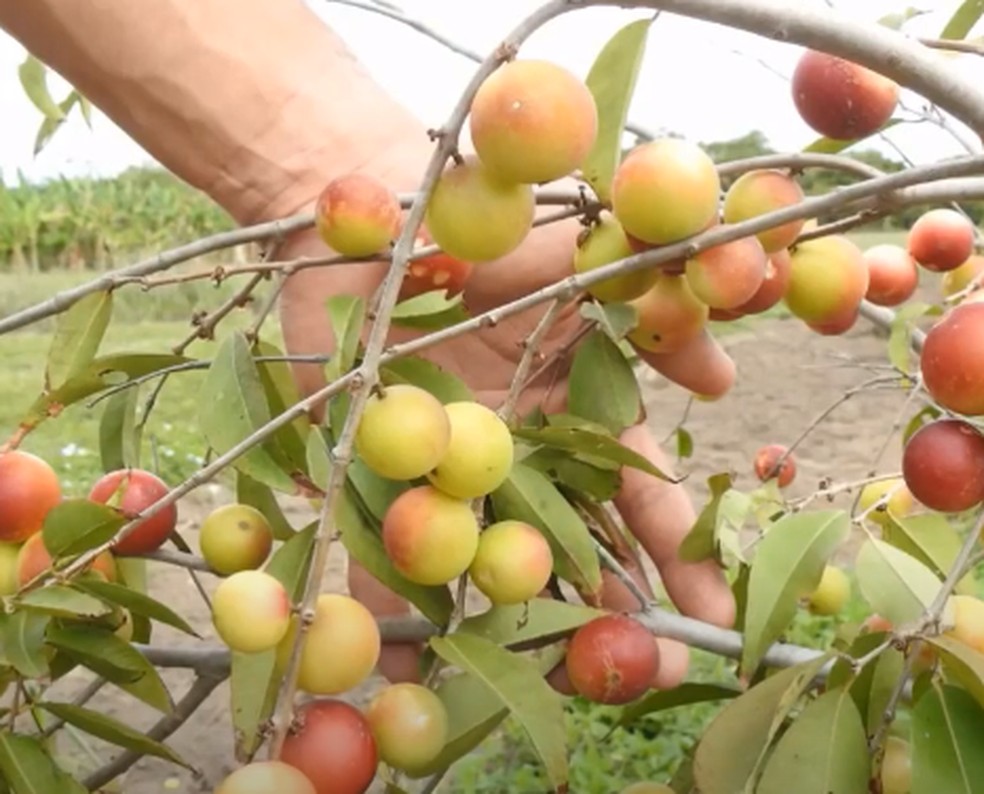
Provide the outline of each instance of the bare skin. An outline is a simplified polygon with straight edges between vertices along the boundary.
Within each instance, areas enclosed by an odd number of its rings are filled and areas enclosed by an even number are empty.
[[[33,0],[28,13],[20,0],[0,0],[0,25],[54,67],[172,171],[209,194],[240,223],[260,222],[311,208],[319,190],[333,178],[356,169],[384,179],[397,191],[415,191],[434,148],[423,124],[372,81],[337,37],[298,0],[162,0],[154,4],[92,3],[88,0]],[[614,507],[656,566],[673,602],[684,613],[725,627],[734,623],[735,603],[721,571],[713,563],[687,564],[677,558],[678,545],[693,524],[696,513],[684,488],[627,468]],[[502,260],[476,266],[464,297],[471,312],[485,311],[570,274],[578,223],[566,222],[535,230],[519,249]],[[324,306],[327,296],[344,292],[370,298],[383,276],[381,263],[302,271],[289,279],[279,309],[288,349],[294,353],[330,353],[334,344]],[[467,381],[480,401],[496,409],[504,399],[526,338],[546,309],[540,307],[488,329],[430,349],[424,355]],[[674,354],[642,354],[646,362],[683,388],[709,397],[725,394],[734,382],[735,366],[716,343],[705,335]],[[406,615],[410,606],[350,561],[350,592],[377,615]],[[569,358],[557,362],[522,395],[520,413],[540,404],[548,411],[562,410]],[[394,645],[385,647],[379,667],[392,680],[417,679],[417,647]],[[686,672],[689,654],[682,644],[660,639],[662,664],[656,685],[664,689],[679,684]],[[644,422],[626,431],[621,440],[665,470],[673,469]],[[313,230],[286,239],[277,252],[279,259],[327,252]],[[541,348],[548,358],[567,343],[578,326],[577,313],[572,309],[563,314]],[[615,577],[606,576],[603,603],[612,609],[637,610],[638,603]],[[296,367],[294,371],[305,394],[325,383],[319,367]],[[414,335],[407,331],[392,332],[391,342]],[[635,578],[645,584],[645,574],[634,569]]]

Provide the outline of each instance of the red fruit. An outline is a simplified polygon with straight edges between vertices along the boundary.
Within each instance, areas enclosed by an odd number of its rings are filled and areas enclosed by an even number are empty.
[[[757,237],[752,236],[729,242],[704,250],[687,260],[685,274],[691,289],[698,298],[712,308],[733,309],[752,299],[764,281],[768,258]]]
[[[127,515],[136,515],[165,496],[169,491],[168,486],[157,476],[147,471],[138,469],[123,469],[106,474],[95,483],[88,497],[91,501],[111,504]],[[150,553],[160,548],[175,529],[177,521],[177,508],[175,504],[171,504],[138,524],[136,528],[113,549],[117,555],[137,556]]]
[[[369,723],[358,709],[340,700],[316,700],[305,704],[297,710],[298,729],[287,736],[282,749],[280,760],[302,772],[313,784],[317,794],[362,794],[370,787],[376,774],[378,762],[377,748]]]
[[[729,322],[739,319],[745,315],[741,312],[736,310],[720,309],[709,307],[708,320],[719,322]]]
[[[933,209],[920,216],[910,228],[907,239],[908,252],[919,265],[933,272],[944,272],[956,269],[969,259],[973,252],[974,240],[974,226],[966,216],[953,209]]]
[[[791,258],[788,250],[783,249],[770,255],[767,261],[764,280],[754,295],[746,302],[737,307],[735,311],[745,314],[758,314],[769,310],[779,303],[784,296],[790,280],[791,268]]]
[[[831,336],[840,335],[845,333],[854,327],[860,315],[859,307],[823,322],[807,323],[807,326],[816,333],[823,335]]]
[[[943,419],[923,426],[910,437],[904,449],[902,460],[902,474],[906,485],[916,499],[928,508],[942,512],[957,512],[969,509],[984,500],[984,436],[968,423],[954,419]]]
[[[443,252],[439,252],[432,255],[410,261],[399,294],[400,300],[405,300],[427,292],[443,289],[447,297],[453,297],[463,292],[473,269],[473,264],[451,256]],[[421,227],[416,238],[416,247],[421,248],[428,247],[434,242],[425,227]]]
[[[869,283],[865,298],[875,305],[892,307],[903,303],[913,295],[918,285],[919,278],[916,263],[906,250],[900,246],[888,244],[874,245],[864,252],[864,259],[868,267],[869,275]]]
[[[53,561],[51,556],[45,544],[41,533],[34,533],[19,549],[15,571],[18,587],[23,587],[40,575],[50,569]],[[103,552],[88,566],[87,570],[101,573],[109,582],[115,582],[118,576],[114,556],[109,552]]]
[[[984,303],[974,301],[956,306],[927,332],[921,356],[921,371],[925,387],[934,400],[946,409],[966,415],[984,415]]]
[[[795,459],[792,454],[787,455],[777,470],[775,469],[781,458],[786,455],[787,447],[776,444],[772,444],[761,448],[756,454],[753,465],[757,476],[763,483],[773,478],[777,478],[779,487],[785,487],[792,483],[796,474],[796,466]]]
[[[794,71],[791,82],[794,104],[801,117],[816,132],[836,140],[856,140],[874,133],[889,120],[898,103],[899,87],[894,81],[867,68],[827,53],[809,50],[802,55]]]
[[[637,699],[650,689],[659,667],[659,650],[650,632],[635,620],[624,615],[610,614],[593,620],[580,627],[572,637],[566,654],[566,669],[571,684],[580,695],[594,702],[612,705],[624,704]]]
[[[0,542],[21,542],[41,530],[47,513],[61,501],[61,490],[58,478],[52,467],[41,458],[21,450],[13,450],[0,455]]]

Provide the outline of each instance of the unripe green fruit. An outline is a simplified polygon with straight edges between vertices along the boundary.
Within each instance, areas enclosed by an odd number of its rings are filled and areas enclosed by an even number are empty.
[[[290,597],[281,582],[269,574],[259,571],[240,571],[223,580],[216,589],[212,599],[213,622],[219,636],[231,650],[243,653],[257,653],[272,649],[283,639],[290,626],[291,610]]]
[[[477,554],[469,569],[470,576],[475,585],[493,604],[502,605],[523,603],[537,596],[547,584],[553,568],[553,556],[549,545],[540,531],[525,523],[513,520],[505,520],[487,527],[480,535]]]
[[[603,214],[600,221],[589,230],[580,241],[574,259],[574,268],[577,273],[585,273],[616,261],[632,256],[634,252],[620,224],[611,215]],[[588,287],[587,292],[599,300],[606,302],[625,302],[641,296],[655,283],[660,271],[655,267],[603,280]]]
[[[428,203],[425,221],[432,238],[447,254],[469,262],[478,263],[498,259],[515,250],[523,241],[531,230],[535,212],[535,196],[531,186],[502,180],[472,155],[459,164],[452,164],[444,172],[436,184]]]
[[[440,698],[428,688],[412,683],[399,683],[386,687],[370,702],[365,714],[374,736],[381,761],[399,770],[412,774],[425,769],[438,755],[444,747],[448,737],[449,721],[446,708]]]
[[[356,451],[368,467],[381,476],[395,480],[410,480],[423,476],[436,467],[447,451],[451,435],[451,427],[448,415],[440,401],[429,392],[413,385],[396,384],[370,396],[358,428],[355,441]]]
[[[472,499],[487,495],[498,488],[508,477],[514,458],[514,446],[511,432],[505,423],[494,411],[477,402],[454,402],[444,406],[451,424],[450,442],[439,463],[427,476],[432,485],[449,495],[461,499]]]
[[[272,549],[273,539],[272,529],[265,516],[255,508],[244,504],[231,504],[217,508],[209,514],[200,526],[199,545],[202,556],[211,569],[222,575],[229,575],[239,571],[260,568],[268,557]]]

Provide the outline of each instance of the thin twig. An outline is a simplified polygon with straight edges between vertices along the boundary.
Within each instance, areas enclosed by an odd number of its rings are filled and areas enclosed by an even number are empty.
[[[533,364],[540,355],[540,347],[544,339],[556,321],[565,304],[563,300],[557,299],[551,304],[529,336],[522,341],[523,352],[517,366],[506,397],[498,411],[499,416],[506,422],[510,421],[515,411]]]

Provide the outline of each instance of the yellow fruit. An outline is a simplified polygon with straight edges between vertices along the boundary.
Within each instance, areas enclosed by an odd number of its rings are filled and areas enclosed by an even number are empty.
[[[260,568],[269,556],[273,543],[273,534],[269,523],[262,513],[247,504],[229,504],[213,510],[200,525],[199,544],[202,557],[214,571],[225,576],[239,571]]]
[[[486,495],[497,489],[506,479],[512,467],[514,456],[514,446],[510,429],[494,411],[477,402],[454,402],[444,406],[450,421],[450,443],[436,467],[427,475],[432,485],[447,494],[460,499],[472,499]]]
[[[827,565],[824,570],[819,584],[808,600],[809,608],[813,614],[825,616],[832,616],[841,612],[849,599],[851,591],[850,579],[844,571],[832,565]]]

